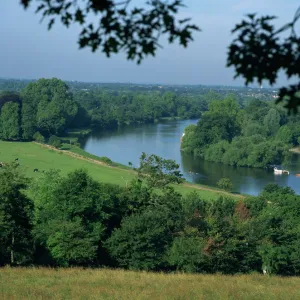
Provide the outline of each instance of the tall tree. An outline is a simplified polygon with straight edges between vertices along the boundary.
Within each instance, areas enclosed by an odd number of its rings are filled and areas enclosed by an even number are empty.
[[[154,270],[158,269],[164,265],[164,257],[172,239],[171,235],[169,233],[168,218],[161,210],[147,210],[139,214],[137,214],[124,218],[119,229],[117,229],[113,232],[111,237],[106,242],[106,246],[111,256],[116,259],[120,266],[132,269]]]
[[[60,133],[64,130],[71,124],[77,113],[78,109],[77,105],[73,99],[68,87],[63,81],[54,78],[52,79],[41,79],[36,82],[28,84],[25,89],[23,89],[21,93],[22,105],[22,119],[23,139],[31,139],[37,130],[39,131],[44,135],[48,136],[52,134],[56,134]]]
[[[17,265],[26,263],[30,261],[33,250],[32,236],[31,235],[33,216],[33,202],[22,192],[28,186],[28,179],[21,174],[16,164],[10,164],[1,167],[0,170],[0,265],[6,264]]]
[[[37,206],[36,208],[37,224],[35,231],[35,238],[38,245],[47,249],[56,263],[60,265],[85,264],[95,262],[97,258],[98,249],[105,230],[104,222],[108,217],[106,206],[109,202],[109,197],[105,194],[101,192],[101,185],[89,177],[85,171],[80,170],[71,173],[65,178],[58,178],[57,174],[52,172],[46,173],[44,178],[39,183],[36,189],[34,198]],[[49,180],[53,180],[54,184],[49,184]]]
[[[267,114],[264,119],[264,124],[268,131],[269,131],[270,135],[274,135],[278,130],[280,127],[280,115],[276,109],[272,108],[271,108]]]
[[[20,110],[19,103],[13,102],[8,102],[3,105],[3,106],[1,110],[0,119],[0,138],[7,140],[15,140],[19,139],[20,135]]]
[[[182,175],[179,170],[179,165],[173,160],[168,160],[153,154],[149,155],[143,152],[140,158],[140,165],[137,169],[138,173],[138,178],[144,180],[148,184],[150,188],[163,188],[167,187],[171,184],[178,184],[183,182]]]

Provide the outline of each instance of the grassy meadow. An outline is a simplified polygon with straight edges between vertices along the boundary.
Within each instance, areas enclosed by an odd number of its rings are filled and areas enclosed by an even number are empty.
[[[102,182],[116,184],[124,186],[130,182],[135,177],[135,173],[127,168],[109,166],[98,160],[96,156],[91,155],[78,148],[74,153],[74,157],[70,151],[57,151],[39,144],[30,142],[6,142],[0,141],[0,162],[10,162],[18,158],[21,167],[28,177],[37,177],[42,175],[41,171],[52,169],[60,169],[63,175],[76,169],[82,168],[86,169],[93,178]],[[199,185],[183,184],[175,188],[184,195],[195,190],[201,195],[203,199],[215,199],[221,195],[229,195],[233,197],[241,197],[243,196],[229,194],[223,191]],[[36,167],[40,172],[32,172]]]
[[[137,272],[120,270],[71,268],[67,269],[32,268],[5,268],[0,269],[0,299],[114,299],[203,299],[208,300],[247,299],[268,299],[272,300],[281,299],[300,299],[300,278],[296,277],[289,278],[264,276],[259,274],[227,276],[221,275],[164,274],[160,273]]]

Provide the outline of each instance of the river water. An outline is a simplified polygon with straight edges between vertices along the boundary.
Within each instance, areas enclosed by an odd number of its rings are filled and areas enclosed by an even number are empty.
[[[180,139],[185,127],[191,124],[196,124],[198,120],[181,120],[179,121],[170,121],[162,123],[145,125],[130,126],[110,131],[94,133],[85,140],[82,145],[85,151],[98,156],[107,156],[113,161],[128,165],[128,162],[132,162],[134,166],[138,166],[140,156],[142,152],[159,155],[164,158],[173,159],[178,163],[185,178],[191,182],[214,186],[220,178],[227,177],[233,182],[234,192],[252,195],[258,195],[266,184],[271,183],[276,183],[282,186],[289,186],[298,194],[300,194],[300,178],[295,176],[296,173],[300,173],[300,155],[294,155],[291,164],[288,168],[290,175],[274,175],[273,170],[236,167],[228,166],[223,164],[205,161],[199,158],[195,159],[192,155],[185,155],[180,152]]]

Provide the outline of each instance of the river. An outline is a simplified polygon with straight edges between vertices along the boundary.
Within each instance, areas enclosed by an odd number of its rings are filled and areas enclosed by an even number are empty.
[[[171,121],[155,124],[130,126],[110,131],[94,133],[85,140],[82,144],[84,150],[92,154],[99,156],[107,156],[112,160],[127,165],[129,161],[138,166],[140,156],[142,152],[159,155],[164,158],[173,159],[179,164],[182,172],[187,181],[214,186],[220,178],[227,177],[233,182],[234,192],[252,195],[258,195],[266,184],[271,183],[276,183],[282,186],[289,186],[298,194],[300,194],[300,178],[295,176],[296,173],[300,173],[300,155],[293,155],[292,163],[288,167],[291,175],[274,175],[273,170],[236,167],[229,166],[223,164],[205,161],[199,158],[195,159],[192,155],[188,155],[180,153],[180,139],[185,127],[191,124],[196,124],[198,120],[182,120],[178,121]]]

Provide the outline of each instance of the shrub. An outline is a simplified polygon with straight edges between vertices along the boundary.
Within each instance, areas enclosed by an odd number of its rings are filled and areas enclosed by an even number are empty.
[[[63,143],[60,148],[60,150],[70,150],[71,149],[71,145],[69,144],[67,144]]]
[[[57,136],[53,135],[49,138],[48,144],[49,142],[49,146],[50,145],[56,148],[60,148],[61,146],[61,141]]]
[[[40,132],[36,132],[33,136],[33,138],[36,142],[40,143],[44,143],[45,142],[45,138],[44,137]]]
[[[167,248],[170,244],[172,237],[169,230],[168,221],[168,217],[162,212],[158,210],[147,211],[147,210],[140,214],[136,214],[123,218],[120,228],[114,230],[110,238],[106,241],[105,245],[109,253],[119,264],[119,266],[137,270],[157,270],[164,264],[164,260]]]
[[[104,157],[100,157],[100,160],[105,163],[109,165],[112,165],[113,162],[112,161],[110,158],[103,156]]]
[[[233,185],[230,179],[228,178],[222,178],[217,182],[217,186],[221,189],[228,191],[231,191],[233,187]]]
[[[205,240],[197,237],[185,237],[180,236],[175,238],[171,247],[168,252],[167,258],[170,265],[174,267],[179,271],[190,272],[199,272],[205,269],[208,260],[208,256],[204,253]]]

